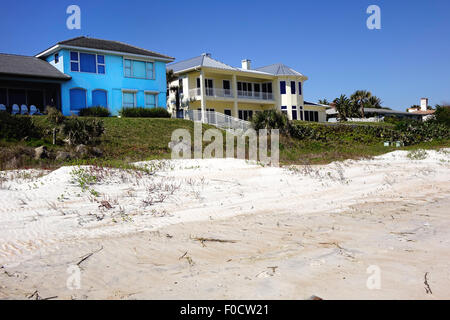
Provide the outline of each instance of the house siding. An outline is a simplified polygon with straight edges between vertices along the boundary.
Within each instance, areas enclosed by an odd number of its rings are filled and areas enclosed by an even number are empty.
[[[145,91],[154,92],[158,94],[157,106],[166,108],[166,63],[159,61],[151,61],[151,59],[129,58],[131,59],[154,62],[154,79],[142,79],[128,78],[124,76],[124,68],[123,61],[125,56],[99,53],[105,56],[105,74],[101,74],[80,72],[72,72],[70,66],[70,50],[63,49],[59,51],[59,64],[54,64],[54,54],[47,57],[47,61],[68,75],[72,77],[72,79],[61,85],[61,97],[62,111],[64,115],[70,115],[70,89],[75,88],[82,88],[86,90],[87,98],[87,107],[93,106],[92,101],[92,92],[97,89],[104,89],[107,93],[108,108],[114,116],[122,109],[122,90],[132,90],[136,92],[136,106],[145,107]],[[78,52],[84,52],[81,48]]]

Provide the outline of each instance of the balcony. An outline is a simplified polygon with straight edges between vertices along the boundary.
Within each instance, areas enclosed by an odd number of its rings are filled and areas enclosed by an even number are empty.
[[[248,91],[242,91],[238,90],[238,98],[244,99],[261,100],[273,100],[273,93],[262,92]]]
[[[260,92],[250,91],[244,91],[238,90],[238,98],[241,99],[259,100],[272,101],[273,99],[273,93]],[[232,89],[210,88],[205,88],[205,94],[207,97],[222,98],[234,98],[234,95]],[[189,89],[189,97],[200,97],[201,93],[200,88]]]
[[[235,98],[231,89],[210,88],[205,88],[205,95],[209,97],[220,98]],[[188,94],[192,97],[198,97],[202,94],[200,88],[196,88],[194,89],[190,89]]]

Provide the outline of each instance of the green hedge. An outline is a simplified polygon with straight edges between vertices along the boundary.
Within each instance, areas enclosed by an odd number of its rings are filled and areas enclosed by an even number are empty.
[[[319,124],[313,125],[309,124],[307,125],[296,123],[292,123],[289,128],[289,134],[293,137],[301,140],[306,139],[327,142],[346,140],[350,142],[371,143],[382,141],[401,141],[406,145],[411,145],[423,142],[428,142],[434,140],[450,139],[450,132],[445,125],[432,121],[421,122],[419,121],[400,121],[394,129],[377,126],[359,126],[337,125],[323,125]]]
[[[40,138],[42,134],[38,128],[33,124],[31,117],[27,116],[16,115],[12,115],[6,112],[0,112],[0,138],[9,139],[20,140],[26,137],[31,138]]]
[[[109,117],[111,114],[108,108],[100,106],[92,106],[94,107],[84,108],[79,111],[79,116],[83,116],[102,117]]]
[[[159,107],[157,108],[147,108],[138,107],[134,108],[124,108],[118,113],[123,117],[145,118],[170,118],[171,116],[169,112],[164,108]]]

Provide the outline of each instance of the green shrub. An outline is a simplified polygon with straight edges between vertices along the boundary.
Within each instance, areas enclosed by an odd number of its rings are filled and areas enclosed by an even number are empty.
[[[0,138],[19,140],[26,138],[40,138],[42,134],[38,128],[33,124],[31,117],[27,116],[16,115],[12,115],[6,112],[0,112]]]
[[[103,121],[94,119],[82,119],[75,117],[66,119],[62,127],[62,132],[65,136],[68,141],[69,145],[84,144],[89,144],[97,142],[98,138],[104,133],[104,126]]]
[[[450,126],[450,106],[438,106],[436,109],[434,116],[435,115],[436,122],[444,124],[447,126]]]
[[[290,123],[285,113],[275,110],[264,110],[266,111],[259,112],[253,115],[251,122],[253,127],[257,131],[261,129],[279,129],[281,133],[285,133],[283,134],[289,133]]]
[[[61,112],[61,111],[53,107],[48,106],[46,109],[47,114],[47,118],[50,123],[54,126],[56,126],[61,125],[64,121],[65,118]]]
[[[145,118],[170,118],[171,116],[169,112],[164,108],[159,107],[157,108],[147,108],[138,107],[134,108],[124,108],[118,113],[123,117]]]
[[[79,111],[79,116],[83,116],[102,117],[109,117],[111,114],[108,108],[101,106],[92,106],[94,107],[84,108]]]

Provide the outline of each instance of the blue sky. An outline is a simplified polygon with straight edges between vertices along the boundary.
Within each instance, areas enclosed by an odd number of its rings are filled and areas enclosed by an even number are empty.
[[[85,0],[57,1],[17,0],[12,1],[2,1],[0,25],[0,52],[33,55],[62,40],[82,35],[125,42],[173,56],[179,60],[196,56],[204,52],[212,53],[212,57],[234,66],[239,66],[242,59],[250,58],[254,67],[281,62],[308,76],[309,80],[305,83],[304,92],[306,100],[315,101],[320,98],[331,100],[343,93],[348,95],[357,89],[365,89],[380,97],[384,105],[400,111],[413,104],[418,104],[421,97],[429,97],[432,105],[450,101],[450,0],[368,0],[330,0],[242,1],[234,0],[220,1],[216,0],[128,1]],[[81,30],[67,30],[66,25],[66,8],[72,3],[80,6],[82,15]],[[366,26],[366,9],[371,3],[381,7],[381,30],[369,30]]]

